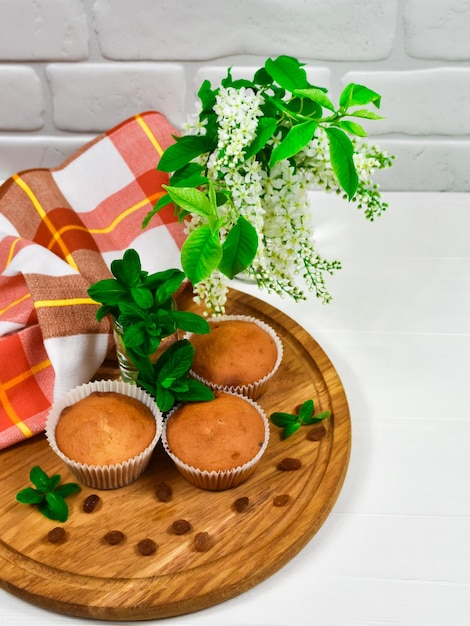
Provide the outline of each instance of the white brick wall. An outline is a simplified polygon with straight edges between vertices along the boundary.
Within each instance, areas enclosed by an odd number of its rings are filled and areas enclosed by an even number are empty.
[[[289,53],[305,62],[312,81],[328,88],[334,100],[348,81],[362,82],[382,93],[382,111],[387,120],[369,125],[372,139],[396,155],[396,164],[378,177],[384,190],[470,191],[470,25],[470,0],[247,0],[19,0],[0,0],[0,181],[19,170],[34,167],[53,167],[98,133],[134,114],[149,109],[161,110],[177,128],[194,109],[197,89],[206,77],[216,84],[231,65],[234,75],[248,76],[270,56]]]

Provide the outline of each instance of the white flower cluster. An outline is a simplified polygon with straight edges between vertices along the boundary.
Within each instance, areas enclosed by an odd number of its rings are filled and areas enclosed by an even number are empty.
[[[255,259],[247,272],[260,286],[281,296],[288,295],[296,300],[305,299],[304,286],[327,303],[331,298],[322,275],[340,268],[339,261],[326,262],[316,251],[313,238],[313,218],[307,191],[314,188],[342,193],[330,162],[328,138],[320,127],[315,137],[295,158],[295,167],[287,160],[278,162],[270,169],[265,167],[254,157],[244,161],[244,151],[255,138],[263,98],[251,89],[220,88],[214,108],[219,129],[217,150],[208,156],[205,165],[208,177],[214,184],[215,189],[229,189],[232,199],[223,207],[233,224],[240,214],[250,221],[257,231],[259,243]],[[371,177],[375,169],[389,165],[391,160],[386,153],[364,142],[355,142],[355,164],[359,178],[358,188],[354,201],[365,208],[366,216],[371,220],[388,206],[382,202],[378,187],[371,184]],[[223,313],[227,294],[227,278],[216,270],[208,279],[195,286],[196,301],[204,302],[213,315]],[[193,215],[187,225],[189,233],[200,224],[201,218]],[[197,134],[204,134],[204,128],[192,123],[186,128]],[[273,146],[279,142],[279,136],[271,140]]]

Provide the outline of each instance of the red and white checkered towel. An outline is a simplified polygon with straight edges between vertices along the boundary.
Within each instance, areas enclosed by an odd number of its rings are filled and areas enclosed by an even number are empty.
[[[163,208],[146,229],[142,229],[142,220],[163,193],[161,187],[169,178],[155,169],[162,151],[174,141],[175,128],[158,112],[146,112],[128,120],[92,141],[56,169],[35,169],[13,175],[0,188],[0,449],[43,431],[50,404],[67,390],[90,379],[102,363],[112,344],[109,322],[98,324],[95,315],[98,306],[86,295],[89,285],[110,275],[109,267],[113,258],[121,258],[125,248],[133,247],[140,253],[143,268],[151,272],[171,267],[180,267],[179,251],[184,240],[183,228],[176,220],[170,207]]]

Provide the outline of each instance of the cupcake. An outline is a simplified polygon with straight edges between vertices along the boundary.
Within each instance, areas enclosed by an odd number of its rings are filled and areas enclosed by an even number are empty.
[[[175,407],[169,414],[163,425],[162,439],[163,447],[174,462],[179,472],[191,483],[201,488],[211,490],[223,490],[235,487],[247,480],[254,472],[266,449],[269,439],[269,424],[264,412],[256,402],[242,395],[231,392],[216,392],[213,401],[188,403]]]
[[[143,390],[134,385],[117,381],[101,380],[79,386],[65,394],[51,409],[46,422],[46,436],[52,449],[64,462],[79,481],[88,486],[100,489],[111,489],[121,487],[134,481],[140,476],[147,466],[153,451],[161,435],[162,427],[162,415],[152,397]]]
[[[280,339],[271,327],[262,321],[249,316],[234,315],[209,318],[210,332],[203,335],[192,334],[187,337],[196,350],[191,371],[192,375],[203,382],[214,390],[229,390],[256,399],[264,392],[280,365],[282,359],[283,349]]]

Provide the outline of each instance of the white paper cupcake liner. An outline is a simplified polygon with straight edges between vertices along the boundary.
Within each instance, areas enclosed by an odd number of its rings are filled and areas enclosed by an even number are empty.
[[[81,483],[90,487],[100,489],[113,489],[122,487],[134,481],[141,475],[148,465],[153,451],[162,434],[163,420],[162,415],[154,400],[147,392],[133,384],[112,380],[99,380],[78,386],[63,395],[52,407],[46,421],[45,433],[52,450],[57,454]],[[116,464],[108,465],[90,465],[77,462],[69,458],[58,448],[55,438],[55,429],[61,413],[64,408],[77,402],[96,391],[105,392],[117,392],[140,401],[151,410],[155,418],[156,426],[156,433],[151,443],[139,455]]]
[[[218,471],[214,470],[210,471],[197,468],[187,464],[176,456],[171,450],[167,438],[167,427],[168,421],[173,413],[179,408],[179,405],[174,407],[168,414],[164,421],[161,439],[163,447],[166,452],[173,461],[180,474],[190,483],[202,489],[214,491],[220,491],[230,489],[236,487],[246,481],[255,471],[268,446],[270,434],[269,422],[263,409],[253,400],[241,394],[225,391],[225,392],[239,397],[256,408],[263,420],[265,429],[265,436],[263,444],[257,453],[251,460],[240,466],[225,470]]]
[[[275,331],[268,324],[261,320],[254,317],[241,315],[225,315],[212,318],[208,318],[208,322],[213,322],[237,320],[251,322],[256,324],[268,333],[272,338],[276,346],[277,352],[277,358],[274,366],[272,370],[262,378],[249,384],[239,385],[224,385],[218,384],[199,375],[193,369],[190,372],[192,376],[202,382],[215,391],[233,391],[254,400],[258,399],[266,390],[272,378],[279,368],[283,357],[283,345],[281,340]],[[188,332],[187,336],[188,338],[192,335]]]

